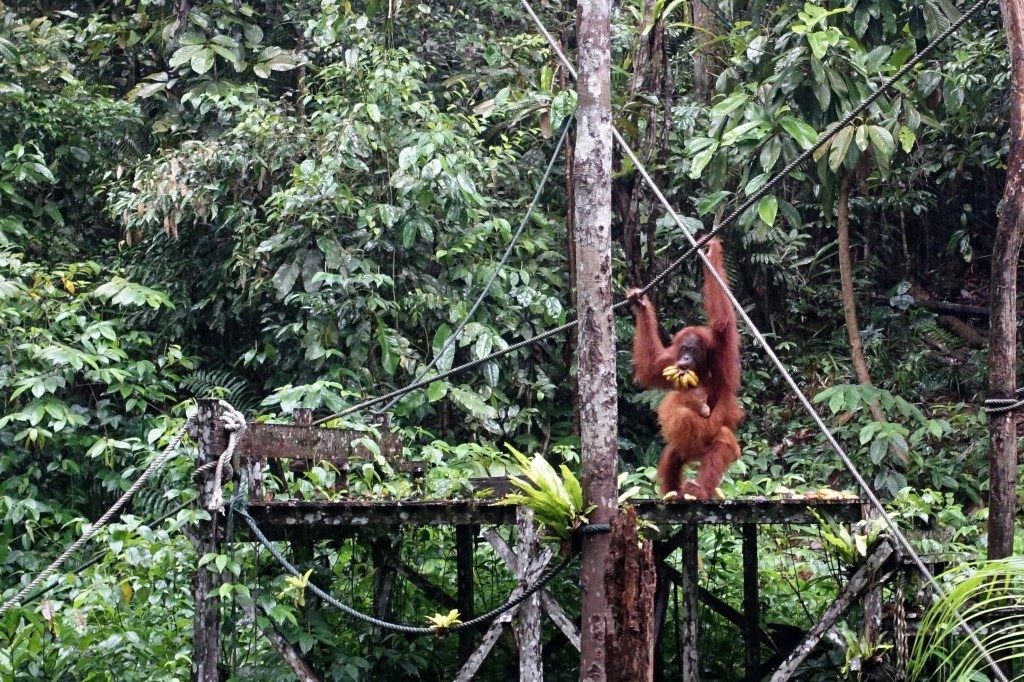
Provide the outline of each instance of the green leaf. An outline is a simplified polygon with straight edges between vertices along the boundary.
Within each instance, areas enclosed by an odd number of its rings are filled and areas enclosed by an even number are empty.
[[[767,195],[760,200],[758,204],[758,214],[762,221],[770,226],[774,224],[777,215],[778,207],[778,201],[776,195]]]
[[[292,290],[297,280],[301,270],[301,262],[297,259],[283,264],[279,267],[272,280],[279,300],[285,298]]]
[[[703,170],[711,160],[718,147],[717,143],[695,155],[691,161],[691,167],[688,175],[692,179],[699,179]]]
[[[175,51],[168,63],[171,68],[176,68],[188,62],[203,49],[203,45],[184,45]]]
[[[450,396],[455,403],[475,418],[479,420],[491,420],[496,419],[498,415],[496,410],[485,402],[477,393],[460,387],[452,387],[450,390]]]
[[[855,129],[850,125],[840,131],[833,139],[830,146],[829,160],[828,162],[830,170],[834,173],[838,171],[845,159],[854,136]]]
[[[748,101],[748,97],[746,93],[742,91],[738,91],[728,96],[713,107],[709,113],[712,118],[724,116],[734,111],[744,104]]]
[[[432,403],[443,398],[448,393],[448,386],[446,382],[442,381],[435,381],[430,384],[427,389],[427,400]]]
[[[400,363],[400,350],[394,330],[389,329],[383,325],[379,325],[377,331],[377,337],[381,352],[381,364],[385,371],[390,375],[394,375]]]
[[[888,170],[896,148],[891,132],[880,126],[870,126],[868,132],[880,167],[884,170]]]
[[[732,192],[721,190],[711,194],[700,201],[697,205],[697,209],[698,215],[703,216],[715,210]]]
[[[366,105],[368,115],[371,120],[375,123],[380,123],[382,119],[382,116],[379,108],[377,104],[371,102]]]
[[[827,33],[822,31],[806,33],[806,37],[813,54],[819,60],[823,58],[827,52],[829,44]]]
[[[446,324],[441,324],[436,331],[431,344],[432,356],[437,357],[441,352],[449,338],[452,332],[451,328]],[[453,362],[456,350],[456,344],[452,343],[444,352],[443,356],[438,359],[435,365],[439,371],[446,371],[452,367]]]
[[[900,144],[905,153],[910,153],[912,150],[916,140],[916,134],[913,130],[906,126],[901,126],[898,135]]]
[[[205,47],[193,55],[190,62],[192,70],[199,74],[205,74],[212,66],[215,59],[215,55],[212,49]]]

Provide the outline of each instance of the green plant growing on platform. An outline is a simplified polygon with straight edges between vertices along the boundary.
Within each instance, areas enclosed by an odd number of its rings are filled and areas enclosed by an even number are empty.
[[[523,492],[507,494],[498,504],[505,505],[520,505],[531,509],[535,515],[535,520],[549,530],[556,537],[565,541],[577,527],[587,522],[587,515],[594,507],[584,508],[582,489],[578,480],[566,465],[560,465],[561,477],[555,470],[540,454],[530,459],[509,444],[508,448],[522,468],[522,477],[511,476],[509,481]]]
[[[885,527],[884,521],[880,518],[866,519],[850,525],[829,519],[816,514],[821,525],[821,537],[835,550],[843,564],[851,566],[867,556],[869,549],[876,545]]]

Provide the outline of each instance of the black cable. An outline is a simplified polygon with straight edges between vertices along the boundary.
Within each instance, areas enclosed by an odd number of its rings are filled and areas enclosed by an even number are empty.
[[[660,283],[721,230],[730,226],[747,210],[776,187],[785,177],[802,165],[817,151],[826,145],[845,127],[869,108],[883,94],[887,92],[929,54],[984,6],[988,0],[978,0],[944,31],[911,59],[873,93],[826,133],[811,147],[799,155],[771,178],[756,192],[748,198],[639,290],[644,295]],[[449,377],[569,330],[577,326],[578,320],[572,320],[547,331],[494,352],[483,358],[469,362],[429,378],[417,381],[378,397],[368,399],[314,422],[318,425],[343,417],[380,403],[394,399],[432,383]],[[626,299],[613,305],[611,310],[616,311],[629,306],[630,302]]]
[[[307,588],[331,606],[352,617],[379,628],[412,635],[444,635],[472,628],[488,622],[517,606],[542,589],[572,561],[574,554],[569,554],[561,562],[545,570],[538,579],[519,596],[508,599],[505,603],[486,613],[444,629],[427,626],[415,626],[383,620],[361,612],[340,601],[313,583],[307,583]],[[237,512],[243,519],[256,539],[264,546],[285,570],[295,577],[302,578],[303,574],[283,555],[263,533],[245,509],[240,507]],[[609,532],[610,524],[592,524],[578,528],[577,533],[590,534]]]

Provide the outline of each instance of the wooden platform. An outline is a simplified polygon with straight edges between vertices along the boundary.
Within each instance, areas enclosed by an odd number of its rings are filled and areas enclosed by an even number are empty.
[[[342,501],[291,501],[250,503],[249,513],[270,538],[283,539],[290,529],[301,529],[304,534],[312,533],[319,537],[336,537],[355,527],[417,525],[516,525],[516,507],[495,504],[493,500],[387,500],[383,501],[349,499]],[[631,500],[641,518],[656,524],[689,525],[817,524],[815,513],[846,522],[861,520],[865,500],[813,500],[750,498],[731,500],[666,502],[654,499]]]

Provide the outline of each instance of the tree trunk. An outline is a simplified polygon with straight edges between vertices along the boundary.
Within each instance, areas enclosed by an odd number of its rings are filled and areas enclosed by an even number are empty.
[[[849,221],[849,203],[851,187],[854,176],[853,172],[844,172],[840,177],[837,226],[838,240],[838,251],[841,285],[841,297],[853,364],[858,382],[865,386],[873,386],[866,362],[857,315],[853,281]],[[883,422],[887,419],[877,403],[872,402],[869,406],[874,420]]]
[[[194,602],[191,677],[192,682],[216,682],[221,679],[219,662],[220,656],[220,614],[219,599],[213,595],[223,582],[221,574],[213,569],[213,564],[209,563],[196,569],[192,582],[192,593]],[[201,400],[197,417],[197,427],[199,447],[197,466],[217,461],[227,444],[227,437],[220,420],[222,410],[216,400]],[[221,525],[219,516],[215,512],[211,520],[196,522],[196,555],[199,560],[207,554],[217,552],[220,546]],[[205,508],[213,494],[213,473],[208,471],[198,477],[199,501],[201,508]]]
[[[691,0],[690,7],[694,36],[698,44],[693,53],[694,81],[694,93],[701,100],[708,100],[711,94],[712,85],[718,74],[718,54],[717,45],[714,41],[720,35],[722,28],[718,18],[710,6],[718,0]]]
[[[656,587],[656,573],[652,541],[639,539],[635,507],[630,507],[615,518],[611,534],[609,564],[605,579],[614,621],[614,632],[609,632],[607,643],[608,658],[607,667],[608,681],[643,682],[653,679],[654,611],[654,599]]]
[[[1010,141],[1006,180],[991,261],[989,358],[989,396],[995,398],[1013,398],[1016,390],[1016,285],[1019,254],[1024,233],[1024,143],[1022,125],[1024,121],[1024,0],[1000,0],[1000,7],[1006,31],[1011,65],[1010,120]],[[1017,453],[1016,412],[991,415],[990,431],[988,559],[1008,557],[1013,552],[1014,516],[1016,505]]]
[[[578,368],[581,418],[582,482],[585,504],[596,506],[589,516],[592,523],[609,523],[616,507],[617,415],[616,366],[613,326],[610,233],[611,212],[610,197],[612,140],[610,84],[610,3],[606,0],[579,0],[578,9],[579,25],[577,58],[579,103],[575,163],[575,211],[578,314]],[[605,638],[611,621],[604,582],[609,543],[607,534],[587,536],[584,540],[581,568],[582,603],[580,680],[605,681]]]

